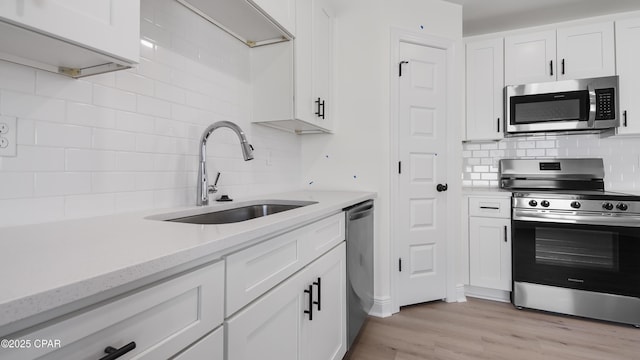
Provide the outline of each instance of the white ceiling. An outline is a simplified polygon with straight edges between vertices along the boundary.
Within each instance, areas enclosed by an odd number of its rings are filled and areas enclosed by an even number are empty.
[[[463,6],[463,30],[464,36],[468,36],[559,22],[594,16],[602,15],[635,10],[640,10],[640,0],[444,0]]]

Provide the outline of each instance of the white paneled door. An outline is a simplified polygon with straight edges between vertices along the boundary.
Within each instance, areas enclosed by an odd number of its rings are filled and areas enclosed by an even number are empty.
[[[447,103],[446,50],[407,43],[400,43],[401,75],[399,79],[398,120],[398,137],[397,141],[400,161],[398,200],[399,219],[397,237],[399,253],[398,265],[399,275],[398,303],[400,306],[446,298],[445,250],[446,244],[445,215],[447,211],[446,180],[447,161],[446,152],[446,107]]]

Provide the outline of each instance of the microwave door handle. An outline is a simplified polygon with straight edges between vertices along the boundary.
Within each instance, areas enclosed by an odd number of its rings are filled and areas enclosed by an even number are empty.
[[[596,92],[593,86],[594,85],[588,85],[587,89],[589,94],[589,115],[587,123],[588,128],[592,129],[595,127],[596,107]]]

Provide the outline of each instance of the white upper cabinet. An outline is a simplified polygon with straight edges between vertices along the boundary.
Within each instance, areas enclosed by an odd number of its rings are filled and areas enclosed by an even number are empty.
[[[508,36],[505,39],[505,85],[515,85],[529,83],[607,76],[615,75],[615,58],[613,22],[607,22],[580,26],[564,27],[552,30]]]
[[[556,80],[555,60],[556,56],[556,34],[554,30],[519,35],[507,36],[505,39],[505,85],[515,85],[527,83],[554,81]]]
[[[619,76],[619,87],[621,123],[617,131],[621,135],[640,134],[640,105],[637,100],[637,94],[640,94],[640,18],[617,21],[616,24],[617,73]]]
[[[279,44],[272,47],[256,48],[252,50],[252,73],[254,96],[254,109],[253,122],[300,134],[313,133],[332,132],[334,127],[333,118],[334,104],[332,94],[333,60],[333,14],[326,0],[298,0],[296,4],[296,38],[293,44]]]
[[[557,42],[558,80],[565,80],[607,76],[615,75],[615,55],[614,24],[610,22],[571,27],[558,28],[557,33]]]
[[[0,58],[5,60],[77,77],[129,67],[139,61],[139,19],[140,9],[139,0],[113,0],[95,1],[73,0],[50,0],[46,1],[30,0],[8,0],[0,2]]]
[[[264,13],[291,34],[294,35],[296,23],[295,22],[295,0],[247,0],[248,2],[253,3],[256,7],[261,9]]]
[[[503,38],[497,38],[466,43],[466,129],[465,140],[498,140],[503,138],[504,129],[503,108],[503,91],[504,85],[503,62]]]
[[[175,0],[186,7],[239,40],[249,47],[261,46],[291,40],[295,35],[295,0]]]

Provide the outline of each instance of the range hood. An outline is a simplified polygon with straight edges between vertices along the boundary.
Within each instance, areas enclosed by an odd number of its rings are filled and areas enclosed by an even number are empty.
[[[249,0],[176,0],[181,4],[249,46],[252,47],[293,40],[293,35],[281,26],[267,14]]]

